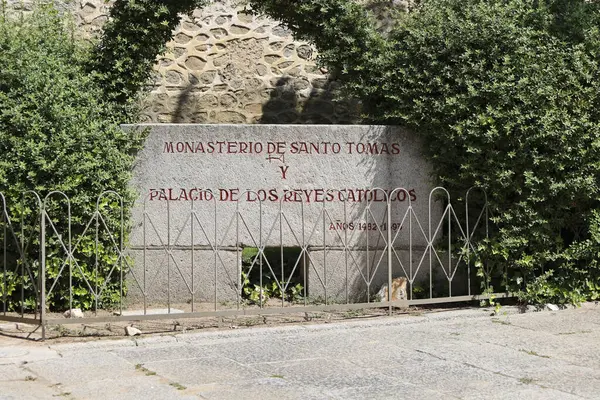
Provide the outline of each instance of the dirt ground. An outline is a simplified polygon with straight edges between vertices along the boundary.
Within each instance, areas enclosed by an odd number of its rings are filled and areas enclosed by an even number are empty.
[[[337,321],[374,318],[389,315],[388,308],[369,308],[353,310],[320,312],[301,312],[263,315],[218,316],[186,318],[177,318],[177,314],[173,314],[173,319],[168,319],[133,321],[119,321],[95,323],[78,323],[59,325],[48,325],[46,332],[46,339],[54,343],[84,341],[101,339],[122,338],[126,336],[125,327],[132,326],[140,330],[143,335],[163,335],[204,330],[220,330],[241,329],[257,326],[278,326],[290,324],[324,324]],[[41,327],[32,324],[9,322],[0,320],[0,335],[4,336],[17,337],[34,341],[41,340]],[[393,310],[393,315],[420,315],[425,312],[434,312],[457,308],[460,304],[453,307],[413,307]],[[103,317],[116,315],[114,311],[99,310],[96,316],[92,311],[84,312],[84,318]],[[172,312],[191,312],[190,304],[175,304],[171,306]],[[196,305],[193,311],[214,311],[214,304]],[[46,318],[64,318],[61,313],[48,313]],[[143,305],[130,305],[127,310],[143,310]],[[148,311],[165,308],[149,305]],[[268,308],[277,306],[281,307],[281,303],[267,305]],[[18,313],[6,313],[12,317],[19,317]],[[34,319],[33,314],[24,317]],[[243,308],[258,308],[255,306],[247,306]]]

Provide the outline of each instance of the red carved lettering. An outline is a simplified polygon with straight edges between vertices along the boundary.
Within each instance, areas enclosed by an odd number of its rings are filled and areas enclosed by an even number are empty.
[[[411,200],[412,201],[416,201],[417,197],[415,191],[415,189],[411,189],[409,192]]]
[[[354,203],[367,202],[404,202],[408,199],[415,202],[418,197],[415,189],[358,189],[328,190],[323,188],[287,190],[271,189],[246,190],[246,198],[248,202],[264,201],[275,202],[279,201],[288,202],[295,202],[318,203],[338,201],[342,202],[346,201]],[[215,197],[211,191],[194,187],[190,188],[171,188],[149,189],[148,200],[153,201],[157,200],[182,201],[213,201]],[[216,200],[222,202],[235,202],[240,200],[241,189],[237,188],[229,189],[222,188],[217,190]]]
[[[237,152],[237,142],[227,142],[227,154],[236,154]]]
[[[219,201],[237,201],[237,195],[234,200],[233,195],[233,190],[223,189],[219,189]],[[239,191],[239,188],[234,190]]]
[[[315,202],[321,202],[321,204],[324,200],[324,190],[322,189],[315,189]]]
[[[348,147],[348,154],[352,154],[352,150],[353,148],[354,142],[346,142],[346,144]]]
[[[280,168],[282,175],[282,179],[286,180],[286,175],[287,171],[289,168],[289,166],[281,166],[278,168]]]
[[[180,200],[189,200],[188,194],[186,190],[185,189],[181,189],[178,198]]]

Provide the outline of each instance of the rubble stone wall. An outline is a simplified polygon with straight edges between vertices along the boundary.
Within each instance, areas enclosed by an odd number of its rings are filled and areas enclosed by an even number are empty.
[[[356,102],[339,99],[336,93],[336,83],[329,81],[327,71],[317,67],[315,50],[307,43],[295,41],[290,32],[271,19],[251,15],[235,0],[220,0],[201,10],[197,10],[190,16],[184,16],[164,54],[158,57],[148,95],[144,103],[142,122],[165,123],[283,123],[348,124],[357,122],[359,113]],[[80,33],[85,37],[97,37],[107,19],[111,3],[103,0],[77,0],[63,3],[74,15]],[[9,0],[9,5],[15,13],[31,10],[31,1]]]

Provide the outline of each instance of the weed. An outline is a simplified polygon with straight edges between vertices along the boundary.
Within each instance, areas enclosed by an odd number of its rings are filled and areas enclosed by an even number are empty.
[[[186,387],[176,382],[173,382],[169,384],[169,385],[177,389],[178,390],[183,390],[187,389]]]
[[[59,337],[67,336],[69,332],[69,329],[59,324],[54,327],[53,330],[56,331]]]
[[[264,303],[271,298],[282,299],[294,303],[300,302],[303,298],[304,292],[304,287],[298,274],[300,270],[297,266],[302,256],[301,248],[266,248],[261,251],[254,247],[247,247],[242,250],[241,295],[250,304],[257,304]],[[285,280],[272,272],[281,270],[288,271],[284,274]],[[296,272],[295,276],[287,275]]]
[[[143,373],[147,376],[151,376],[156,375],[156,372],[150,370],[144,367],[143,368],[143,364],[136,364],[135,369]]]
[[[531,378],[525,377],[519,379],[519,382],[523,384],[531,384],[535,382],[535,380]]]
[[[264,321],[262,318],[258,317],[253,317],[255,318],[250,318],[239,321],[239,325],[248,327],[258,325],[262,323],[264,323]]]
[[[358,310],[349,310],[345,312],[343,316],[346,318],[352,318],[362,316],[364,315],[364,310],[360,309],[356,309]]]
[[[520,349],[519,351],[530,355],[539,357],[544,358],[551,358],[548,356],[539,354],[536,352],[532,350],[530,350]]]

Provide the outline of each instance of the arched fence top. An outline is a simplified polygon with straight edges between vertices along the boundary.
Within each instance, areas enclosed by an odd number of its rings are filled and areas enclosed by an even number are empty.
[[[120,207],[121,208],[123,208],[124,201],[122,196],[117,192],[113,190],[108,190],[103,192],[97,197],[96,206],[96,210],[99,211],[101,202],[102,199],[110,196],[114,196],[118,199]]]

